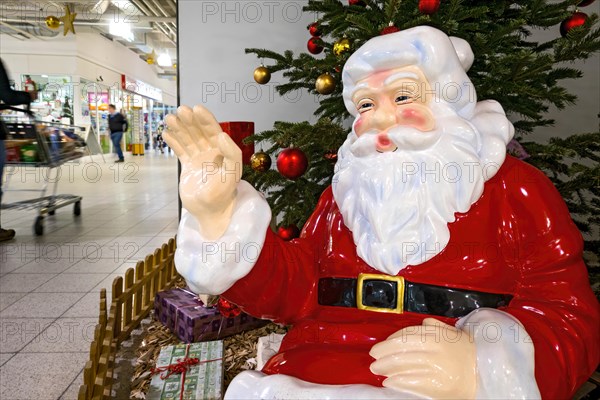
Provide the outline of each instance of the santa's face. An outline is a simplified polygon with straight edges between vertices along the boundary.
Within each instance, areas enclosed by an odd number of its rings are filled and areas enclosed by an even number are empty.
[[[435,119],[428,103],[428,96],[431,92],[429,83],[419,68],[411,66],[376,72],[358,83],[352,99],[359,113],[354,123],[353,130],[358,137],[367,134],[376,136],[376,151],[381,152],[395,151],[398,147],[389,137],[390,129],[402,126],[411,127],[423,132],[431,132],[435,126]]]
[[[445,101],[431,91],[430,84],[417,66],[383,70],[373,73],[357,83],[352,99],[358,111],[352,131],[338,153],[338,160],[332,185],[335,200],[343,216],[345,224],[352,232],[358,255],[372,267],[386,273],[394,275],[407,266],[421,264],[438,254],[445,248],[450,238],[448,223],[455,221],[455,213],[466,212],[482,193],[485,180],[481,158],[485,153],[487,138],[482,137],[475,120],[468,121],[459,115],[452,104]],[[491,124],[484,116],[479,116],[486,126]]]

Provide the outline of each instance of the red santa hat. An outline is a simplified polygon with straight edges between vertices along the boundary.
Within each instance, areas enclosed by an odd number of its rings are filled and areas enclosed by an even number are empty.
[[[410,66],[417,66],[424,73],[430,84],[435,96],[453,106],[459,115],[468,119],[473,115],[473,111],[477,102],[476,93],[472,84],[466,73],[473,63],[474,56],[470,46],[465,40],[455,37],[450,37],[441,31],[430,26],[420,26],[395,33],[372,38],[351,55],[344,67],[342,77],[344,87],[343,94],[346,107],[352,115],[357,116],[357,110],[352,101],[352,95],[358,82],[376,72],[388,69]]]

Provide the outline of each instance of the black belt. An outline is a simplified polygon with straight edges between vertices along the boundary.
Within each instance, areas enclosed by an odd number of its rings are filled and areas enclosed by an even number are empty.
[[[410,312],[455,318],[463,317],[475,309],[483,307],[492,308],[507,306],[513,296],[506,294],[489,293],[422,284],[405,281],[403,277],[373,274],[360,274],[358,279],[348,278],[323,278],[319,280],[318,295],[318,301],[319,305],[346,307],[350,307],[379,312],[388,312],[395,313]]]

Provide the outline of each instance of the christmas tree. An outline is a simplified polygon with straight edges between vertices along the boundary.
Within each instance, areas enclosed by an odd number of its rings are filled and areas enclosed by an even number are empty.
[[[454,0],[310,0],[303,10],[315,15],[315,23],[308,27],[308,53],[296,54],[288,50],[282,54],[265,49],[245,49],[265,62],[255,72],[256,82],[267,83],[272,73],[281,72],[288,82],[275,87],[281,96],[295,90],[305,90],[319,97],[320,103],[314,114],[320,118],[316,124],[276,122],[273,129],[252,136],[263,150],[253,156],[253,166],[245,171],[245,178],[265,193],[280,227],[280,236],[287,238],[294,237],[314,209],[320,194],[331,183],[337,150],[348,134],[350,117],[342,99],[341,71],[348,57],[365,42],[373,37],[421,25],[429,25],[469,42],[475,55],[475,61],[468,73],[477,91],[478,100],[493,99],[501,103],[515,127],[515,140],[508,149],[546,173],[561,193],[585,239],[586,260],[589,266],[598,266],[600,213],[600,133],[565,132],[565,136],[541,144],[526,139],[534,129],[553,125],[548,113],[551,106],[562,109],[575,103],[576,97],[563,87],[564,80],[581,78],[581,72],[567,63],[586,59],[600,49],[600,31],[597,26],[598,16],[585,14],[577,9],[594,1],[570,0],[555,2],[545,0],[493,1]],[[546,42],[532,40],[532,31],[539,28],[560,30],[561,36]],[[600,279],[599,268],[590,268],[591,280],[596,284]],[[277,169],[269,169],[271,159],[277,158]]]
[[[69,102],[69,97],[65,95],[65,101],[62,108],[62,115],[60,116],[64,117],[69,118],[71,126],[73,123],[73,115],[72,108]]]

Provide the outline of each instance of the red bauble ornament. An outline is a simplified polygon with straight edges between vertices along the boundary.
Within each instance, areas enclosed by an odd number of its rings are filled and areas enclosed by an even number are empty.
[[[572,16],[563,21],[560,26],[560,32],[563,37],[566,37],[569,31],[574,28],[582,26],[586,21],[588,17],[586,13],[580,12],[575,12]]]
[[[595,1],[593,0],[585,0],[581,2],[577,5],[580,7],[584,7],[590,5]]]
[[[281,175],[292,180],[296,179],[304,174],[308,166],[308,161],[306,156],[303,151],[297,148],[287,148],[280,153],[277,158],[277,168]]]
[[[320,40],[320,37],[316,36],[318,37],[314,37],[310,38],[307,44],[308,51],[312,54],[316,55],[321,53],[323,51],[323,47],[317,43],[317,40]]]
[[[350,0],[348,1],[349,5],[364,6],[365,6],[365,3],[361,0]]]
[[[216,307],[222,316],[229,318],[236,317],[241,314],[241,309],[236,305],[220,297],[216,305]]]
[[[317,37],[321,35],[321,33],[319,25],[316,22],[308,26],[309,33],[314,37]]]
[[[419,0],[419,11],[423,14],[429,15],[433,14],[438,11],[440,4],[440,0]]]
[[[278,236],[285,241],[289,241],[296,238],[300,236],[300,230],[297,226],[292,224],[293,225],[279,227],[277,233]]]
[[[391,34],[392,33],[398,32],[401,30],[395,26],[391,25],[389,25],[381,30],[380,34],[383,35]]]

